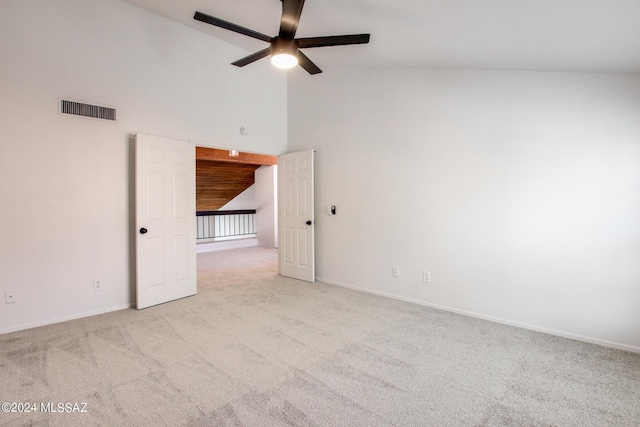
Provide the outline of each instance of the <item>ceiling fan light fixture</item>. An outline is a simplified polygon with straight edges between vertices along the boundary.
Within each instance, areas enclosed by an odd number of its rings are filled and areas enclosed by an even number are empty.
[[[295,67],[298,63],[298,43],[294,40],[277,37],[272,43],[271,48],[271,61],[273,65],[280,68],[287,69]]]
[[[298,60],[297,56],[289,52],[280,52],[272,55],[271,60],[272,64],[279,68],[285,69],[289,69],[294,67],[298,64]]]

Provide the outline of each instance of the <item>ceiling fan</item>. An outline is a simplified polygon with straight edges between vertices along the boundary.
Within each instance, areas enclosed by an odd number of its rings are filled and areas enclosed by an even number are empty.
[[[299,49],[320,47],[369,43],[370,34],[361,34],[300,38],[295,37],[305,0],[282,0],[282,17],[278,36],[272,37],[200,12],[195,12],[194,19],[270,43],[269,47],[232,63],[240,68],[267,56],[271,55],[271,60],[273,64],[281,68],[290,68],[299,65],[312,75],[323,72]]]

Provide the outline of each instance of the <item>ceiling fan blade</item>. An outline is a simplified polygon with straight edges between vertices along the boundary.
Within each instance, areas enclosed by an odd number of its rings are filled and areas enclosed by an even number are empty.
[[[322,70],[318,67],[305,55],[300,51],[298,51],[298,57],[299,65],[304,69],[310,74],[312,75],[320,73],[322,73]]]
[[[283,9],[279,34],[280,37],[291,38],[292,40],[295,36],[304,4],[304,0],[283,0]]]
[[[370,39],[370,34],[355,34],[351,35],[344,35],[320,37],[301,38],[297,39],[300,48],[309,48],[329,46],[360,44],[368,43]]]
[[[200,12],[195,12],[194,19],[222,28],[255,38],[261,40],[271,43],[272,37],[263,34],[246,28],[221,19],[217,18],[211,16]]]
[[[231,64],[240,67],[242,67],[258,60],[267,56],[271,55],[271,46],[265,49],[250,55],[234,62]]]

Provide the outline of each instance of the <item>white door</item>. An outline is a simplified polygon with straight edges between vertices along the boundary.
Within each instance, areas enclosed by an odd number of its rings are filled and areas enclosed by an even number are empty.
[[[279,248],[279,271],[281,275],[311,282],[315,282],[314,235],[314,150],[281,155],[278,162]]]
[[[196,262],[195,172],[195,146],[188,142],[140,134],[136,134],[136,244],[137,260],[136,307],[140,309],[196,294],[197,290]]]

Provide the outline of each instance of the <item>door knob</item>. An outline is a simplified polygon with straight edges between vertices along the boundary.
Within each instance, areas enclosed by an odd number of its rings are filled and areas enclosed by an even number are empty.
[[[145,228],[140,228],[139,232],[141,233],[139,234],[145,234],[149,231]]]
[[[311,222],[313,221],[310,220],[306,221],[307,226],[308,225],[311,225],[313,223]]]

